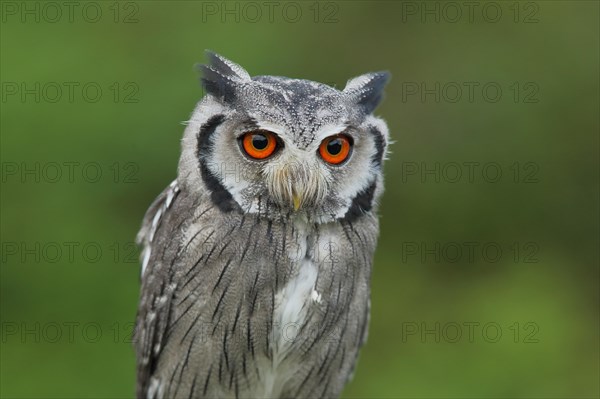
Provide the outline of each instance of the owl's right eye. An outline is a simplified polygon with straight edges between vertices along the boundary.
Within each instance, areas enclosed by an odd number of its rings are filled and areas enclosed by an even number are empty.
[[[263,130],[259,130],[246,133],[242,136],[242,145],[243,149],[248,156],[254,159],[263,159],[267,158],[273,154],[277,147],[277,138],[274,133]]]

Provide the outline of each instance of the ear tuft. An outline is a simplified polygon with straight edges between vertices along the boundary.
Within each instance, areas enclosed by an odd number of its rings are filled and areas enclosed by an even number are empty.
[[[364,107],[365,112],[369,114],[373,112],[383,98],[383,90],[390,78],[389,72],[377,72],[362,75],[349,80],[344,88],[343,92],[355,101],[356,104]]]
[[[221,73],[225,76],[234,77],[240,80],[251,80],[251,78],[247,71],[239,65],[214,52],[207,50],[206,54],[210,64],[213,68]]]
[[[237,64],[216,53],[209,51],[205,51],[209,62],[207,65],[200,65],[199,68],[203,76],[201,80],[203,86],[208,93],[226,102],[232,101],[235,97],[236,89],[245,82],[252,80],[247,71]]]

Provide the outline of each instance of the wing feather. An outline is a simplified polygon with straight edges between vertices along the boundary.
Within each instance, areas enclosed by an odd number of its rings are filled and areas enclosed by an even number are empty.
[[[136,241],[142,248],[141,256],[142,268],[141,272],[142,280],[141,294],[136,323],[134,344],[137,352],[137,398],[154,397],[157,389],[156,384],[152,384],[151,378],[156,365],[156,361],[162,348],[164,335],[168,325],[172,297],[176,286],[169,283],[168,274],[164,270],[165,266],[163,262],[152,256],[152,250],[156,233],[174,200],[180,192],[177,181],[173,181],[154,201],[146,212]]]

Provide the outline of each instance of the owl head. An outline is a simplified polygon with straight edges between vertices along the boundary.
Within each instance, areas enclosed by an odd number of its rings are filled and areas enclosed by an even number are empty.
[[[242,67],[219,55],[208,52],[209,63],[200,67],[206,95],[197,105],[189,121],[183,138],[178,183],[182,187],[201,196],[207,196],[222,212],[241,212],[271,219],[298,217],[313,223],[327,223],[342,219],[354,219],[373,210],[382,191],[382,165],[387,150],[388,130],[384,121],[372,114],[382,98],[383,89],[390,76],[387,72],[369,73],[349,80],[342,91],[313,81],[274,76],[251,76]]]

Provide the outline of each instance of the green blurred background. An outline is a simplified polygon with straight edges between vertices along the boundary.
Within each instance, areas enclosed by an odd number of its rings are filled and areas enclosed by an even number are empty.
[[[368,71],[387,69],[394,75],[378,113],[388,121],[394,142],[386,170],[386,192],[381,205],[381,233],[372,282],[372,312],[369,341],[362,352],[355,375],[343,396],[370,398],[591,398],[599,396],[599,206],[598,174],[599,126],[599,7],[596,1],[473,2],[473,14],[465,3],[371,1],[266,3],[161,1],[76,3],[70,15],[68,6],[3,1],[2,6],[1,47],[1,157],[2,163],[1,220],[1,396],[8,398],[132,398],[134,390],[134,353],[129,341],[139,290],[139,266],[132,242],[148,204],[175,176],[183,125],[202,94],[193,64],[204,61],[203,50],[213,49],[241,64],[252,74],[272,74],[316,80],[342,87],[347,79]]]

